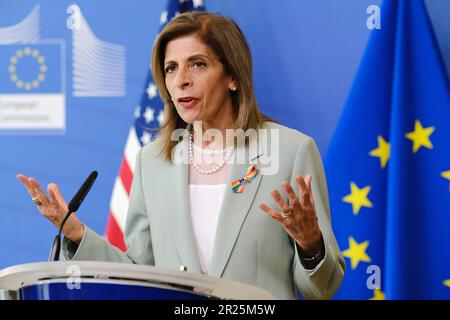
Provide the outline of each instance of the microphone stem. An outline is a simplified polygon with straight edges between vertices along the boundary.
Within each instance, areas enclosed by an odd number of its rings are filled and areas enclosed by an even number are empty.
[[[53,242],[50,254],[49,261],[58,261],[59,259],[61,247],[61,235],[63,227],[66,222],[68,218],[72,212],[73,211],[69,210],[64,218],[61,223],[59,227],[58,233]]]
[[[70,215],[71,215],[72,211],[69,210],[64,218],[61,223],[59,227],[59,231],[58,235],[61,236],[62,231],[63,227]]]

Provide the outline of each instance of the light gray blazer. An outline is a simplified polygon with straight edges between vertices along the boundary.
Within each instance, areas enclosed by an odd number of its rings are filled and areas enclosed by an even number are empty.
[[[327,299],[332,297],[341,284],[345,271],[345,263],[332,230],[326,181],[320,156],[313,140],[300,132],[269,121],[265,127],[279,133],[279,167],[276,174],[264,174],[262,169],[242,193],[234,193],[231,188],[231,182],[240,177],[250,163],[255,163],[261,170],[269,157],[274,159],[275,153],[271,141],[266,147],[262,137],[250,139],[250,143],[244,147],[248,154],[248,162],[231,165],[228,186],[225,192],[218,222],[209,275],[243,282],[263,288],[279,299],[295,299],[297,290],[308,299]],[[178,270],[181,265],[186,266],[190,272],[201,272],[190,215],[188,184],[189,165],[185,164],[173,164],[158,156],[159,150],[154,142],[139,150],[131,191],[125,231],[125,240],[128,250],[123,253],[87,227],[84,237],[78,247],[67,238],[63,238],[63,260],[93,260],[145,264]],[[278,209],[269,192],[275,187],[287,199],[280,185],[284,181],[289,181],[298,195],[299,190],[294,176],[312,174],[312,186],[317,214],[325,245],[325,257],[314,270],[307,270],[302,265],[294,242],[277,221],[269,217],[258,206],[261,202]],[[187,141],[183,140],[175,147],[175,151],[186,159]],[[256,160],[249,160],[259,156]]]

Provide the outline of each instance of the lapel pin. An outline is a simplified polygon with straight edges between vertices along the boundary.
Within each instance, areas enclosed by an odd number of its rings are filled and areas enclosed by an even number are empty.
[[[264,153],[260,154],[250,160],[250,162],[251,162],[257,159],[263,155],[263,154]]]
[[[243,172],[242,177],[232,182],[232,189],[234,193],[242,193],[244,190],[247,184],[250,184],[252,180],[256,177],[258,171],[257,167],[254,163],[253,165],[251,165]]]

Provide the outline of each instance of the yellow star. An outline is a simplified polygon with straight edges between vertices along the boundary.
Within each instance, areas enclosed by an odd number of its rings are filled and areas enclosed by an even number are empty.
[[[370,299],[368,300],[385,300],[385,294],[379,289],[374,289],[374,296]]]
[[[450,170],[445,171],[441,172],[441,177],[445,178],[445,179],[449,180],[449,193],[450,191]]]
[[[419,120],[415,120],[415,128],[413,132],[408,132],[405,136],[412,141],[413,141],[413,153],[416,153],[422,146],[431,149],[433,148],[433,146],[430,140],[429,141],[430,135],[434,132],[435,128],[436,127],[433,127],[423,128]]]
[[[358,187],[354,182],[351,182],[351,194],[348,195],[343,198],[343,201],[352,204],[354,216],[358,214],[362,206],[366,207],[371,208],[373,205],[369,199],[367,198],[368,194],[370,191],[371,187],[370,185],[360,189]]]
[[[366,254],[365,250],[366,250],[369,244],[369,241],[366,241],[359,244],[355,241],[353,237],[349,237],[349,249],[348,249],[343,252],[342,251],[343,256],[348,257],[351,261],[351,267],[352,269],[356,269],[360,261],[368,262],[372,262],[371,261],[370,257]]]
[[[445,171],[441,172],[441,177],[442,177],[450,181],[450,170]]]
[[[448,279],[444,281],[443,284],[448,287],[450,287],[450,279]]]
[[[382,168],[385,168],[390,156],[390,144],[386,141],[384,139],[381,135],[378,135],[378,148],[374,149],[370,151],[369,155],[380,158],[380,163]]]

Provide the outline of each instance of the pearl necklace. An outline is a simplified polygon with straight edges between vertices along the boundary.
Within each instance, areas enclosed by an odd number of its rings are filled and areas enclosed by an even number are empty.
[[[210,175],[215,173],[221,169],[226,163],[233,152],[234,147],[230,148],[227,151],[226,155],[223,161],[210,170],[204,170],[200,168],[198,164],[195,160],[193,149],[192,134],[190,134],[189,141],[189,154],[191,162],[198,173],[205,175]]]

